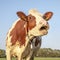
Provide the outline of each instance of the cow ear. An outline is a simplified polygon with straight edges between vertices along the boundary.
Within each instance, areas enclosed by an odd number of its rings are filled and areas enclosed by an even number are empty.
[[[43,16],[43,17],[47,22],[50,18],[51,20],[51,18],[53,14],[53,12],[46,12]]]
[[[18,11],[17,14],[17,16],[23,20],[27,21],[25,20],[27,20],[27,16],[25,15],[26,14],[20,11]]]

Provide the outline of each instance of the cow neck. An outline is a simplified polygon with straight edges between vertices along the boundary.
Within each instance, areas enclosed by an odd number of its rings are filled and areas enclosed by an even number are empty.
[[[22,19],[22,20],[26,22],[26,30],[27,34],[26,34],[28,37],[29,28],[28,24],[29,26],[29,21]]]

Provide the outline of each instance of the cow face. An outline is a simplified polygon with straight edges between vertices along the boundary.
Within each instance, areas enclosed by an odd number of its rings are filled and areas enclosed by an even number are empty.
[[[52,17],[53,13],[51,12],[47,12],[43,15],[41,15],[38,11],[34,10],[30,10],[29,13],[29,15],[36,17],[35,18],[36,23],[35,21],[35,27],[30,30],[29,33],[31,35],[35,36],[39,36],[46,35],[48,32],[49,27],[48,20]],[[33,24],[34,24],[34,23],[33,22]]]
[[[26,17],[25,13],[21,12],[22,11],[17,12],[18,17],[27,22],[29,24],[25,24],[28,25],[25,27],[28,27],[27,31],[28,29],[28,34],[31,36],[39,36],[46,35],[48,32],[49,27],[48,20],[52,17],[53,13],[51,12],[47,12],[43,15],[36,10],[32,9],[33,10],[29,10],[29,15],[27,16]]]

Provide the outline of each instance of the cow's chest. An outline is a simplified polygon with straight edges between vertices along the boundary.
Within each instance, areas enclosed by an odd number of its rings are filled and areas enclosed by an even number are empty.
[[[18,55],[22,54],[23,58],[27,56],[31,50],[30,45],[30,43],[25,49],[25,46],[20,47],[19,45],[13,46],[12,45],[11,51],[11,55],[14,56],[20,56]]]

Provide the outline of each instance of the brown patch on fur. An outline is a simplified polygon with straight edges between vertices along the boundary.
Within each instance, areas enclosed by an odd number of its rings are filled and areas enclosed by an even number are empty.
[[[21,20],[19,20],[16,24],[14,28],[10,33],[10,36],[12,36],[11,41],[13,46],[16,42],[17,41],[19,41],[20,45],[26,44],[25,43],[26,32],[24,27],[25,21]]]
[[[36,18],[34,16],[30,15],[28,15],[28,29],[30,30],[36,26]]]
[[[31,15],[29,15],[27,16],[28,20],[26,21],[23,20],[23,19],[19,20],[19,21],[18,20],[12,31],[10,32],[10,36],[12,36],[11,41],[13,46],[18,41],[21,47],[21,45],[25,45],[26,40],[25,39],[26,39],[26,32],[28,33],[28,30],[30,30],[36,26],[36,21],[35,21],[35,17]],[[26,27],[23,26],[26,25]],[[20,14],[20,13],[19,13]],[[22,14],[22,13],[21,14]],[[19,15],[20,16],[20,15]],[[25,15],[24,16],[25,16]]]

